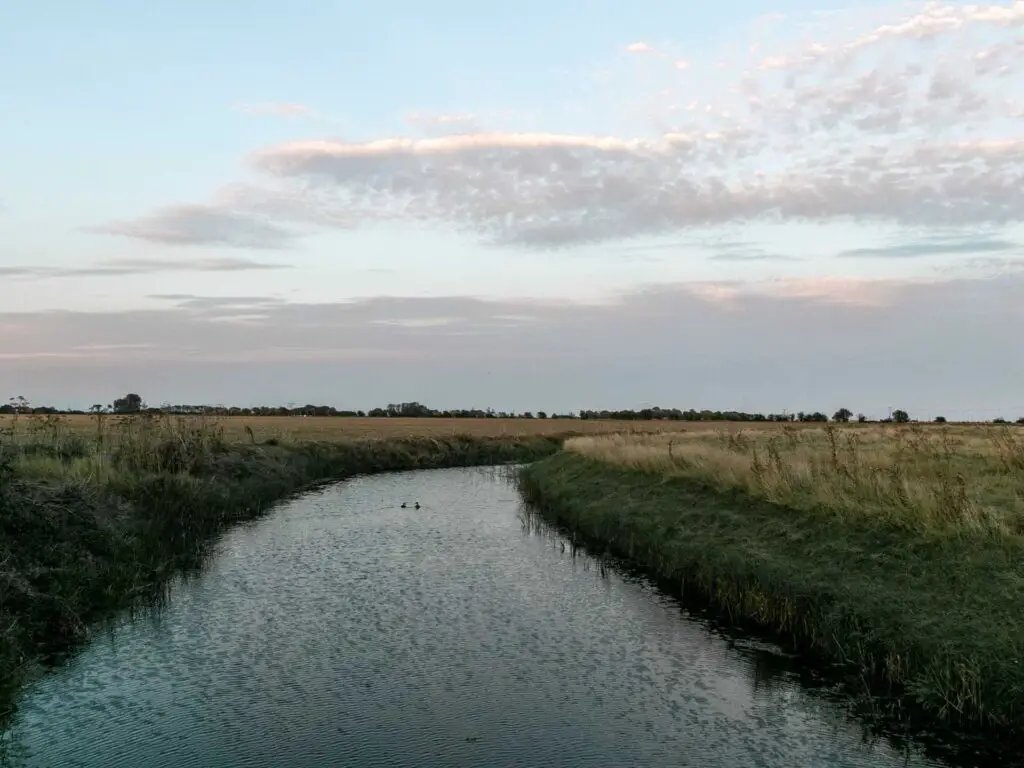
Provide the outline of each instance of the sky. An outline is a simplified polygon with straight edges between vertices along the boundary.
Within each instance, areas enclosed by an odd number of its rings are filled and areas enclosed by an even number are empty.
[[[136,391],[150,403],[322,404],[358,409],[414,400],[433,406],[558,411],[652,406],[773,412],[848,409],[877,417],[902,407],[916,418],[986,419],[1024,416],[1024,15],[1024,4],[775,2],[683,3],[664,0],[387,3],[162,0],[50,1],[11,5],[0,32],[0,397],[23,395],[34,403],[84,407]]]

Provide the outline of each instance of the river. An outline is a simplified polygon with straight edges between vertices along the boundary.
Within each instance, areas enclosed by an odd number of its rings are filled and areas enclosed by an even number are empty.
[[[372,475],[325,487],[284,503],[267,516],[229,531],[215,544],[201,573],[176,579],[166,601],[111,622],[62,667],[28,684],[5,739],[6,765],[59,767],[410,766],[661,767],[938,766],[908,747],[898,751],[886,740],[865,740],[862,728],[833,700],[802,686],[791,662],[769,645],[737,642],[686,611],[646,581],[572,552],[554,533],[526,524],[516,490],[494,469],[454,469]],[[399,507],[418,499],[421,509]]]

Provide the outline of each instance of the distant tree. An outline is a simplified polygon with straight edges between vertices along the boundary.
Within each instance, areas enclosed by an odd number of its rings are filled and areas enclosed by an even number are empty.
[[[934,422],[942,424],[947,423],[947,421],[946,417],[940,415],[935,417]]]
[[[1020,425],[1024,425],[1024,417],[1023,417],[1016,419],[1016,424]]]
[[[1004,418],[1000,417],[996,417],[998,418],[993,419],[993,423],[996,424],[1008,424],[1008,421]]]
[[[897,423],[906,423],[910,421],[909,415],[906,411],[901,409],[893,410],[892,416],[892,420]]]
[[[130,393],[121,398],[115,399],[113,405],[113,411],[118,414],[133,413],[137,413],[145,406],[140,395],[134,393]]]
[[[537,414],[537,418],[540,419],[547,419],[547,413],[544,411],[538,411]]]
[[[844,423],[849,422],[853,414],[849,409],[845,408],[838,409],[832,417],[834,421]]]
[[[866,423],[867,421],[867,417],[862,413],[861,413],[857,415],[857,422],[860,423]]]
[[[29,400],[20,394],[19,396],[9,397],[9,404],[12,413],[29,413],[32,409],[32,407]]]
[[[820,412],[807,413],[803,412],[799,412],[797,415],[797,420],[803,422],[827,422],[828,418],[824,413]]]

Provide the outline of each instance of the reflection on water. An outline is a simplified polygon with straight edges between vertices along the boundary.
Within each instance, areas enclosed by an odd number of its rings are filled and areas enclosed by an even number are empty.
[[[202,574],[176,581],[165,604],[120,620],[62,668],[28,687],[8,735],[9,764],[17,766],[450,766],[922,766],[935,764],[882,742],[865,742],[861,728],[824,697],[810,694],[800,685],[790,661],[771,649],[727,639],[681,613],[679,605],[642,579],[624,575],[565,547],[557,535],[524,520],[517,494],[495,471],[456,469],[364,477],[310,493],[256,522],[234,529],[218,541]],[[400,509],[401,502],[419,499],[423,509]]]

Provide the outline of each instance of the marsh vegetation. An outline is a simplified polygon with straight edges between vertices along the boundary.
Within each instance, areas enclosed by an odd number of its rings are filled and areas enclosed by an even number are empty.
[[[1024,641],[1024,581],[1020,578],[1024,552],[1024,438],[1016,427],[916,426],[911,425],[679,432],[650,435],[586,436],[567,440],[566,451],[522,470],[520,489],[546,516],[598,547],[626,558],[718,606],[728,617],[780,633],[802,648],[842,668],[867,691],[887,690],[894,707],[929,721],[1016,733],[1024,713],[1024,671],[1019,660]]]
[[[685,478],[724,491],[740,490],[773,503],[796,509],[825,511],[842,518],[873,518],[908,529],[1014,533],[1024,531],[1024,430],[1010,426],[972,426],[892,425],[803,427],[781,425],[765,429],[670,431],[647,435],[633,433],[577,437],[567,441],[565,449],[594,459],[667,477]]]
[[[0,689],[8,689],[39,656],[59,652],[88,636],[91,620],[155,592],[177,568],[199,561],[211,535],[230,523],[260,514],[268,505],[315,482],[377,471],[503,463],[533,459],[556,451],[562,442],[558,437],[512,435],[496,430],[459,435],[391,435],[378,439],[291,439],[278,432],[264,438],[255,426],[193,417],[152,416],[114,417],[99,412],[87,420],[72,420],[59,415],[11,416],[0,434]],[[0,716],[6,707],[0,691]]]

